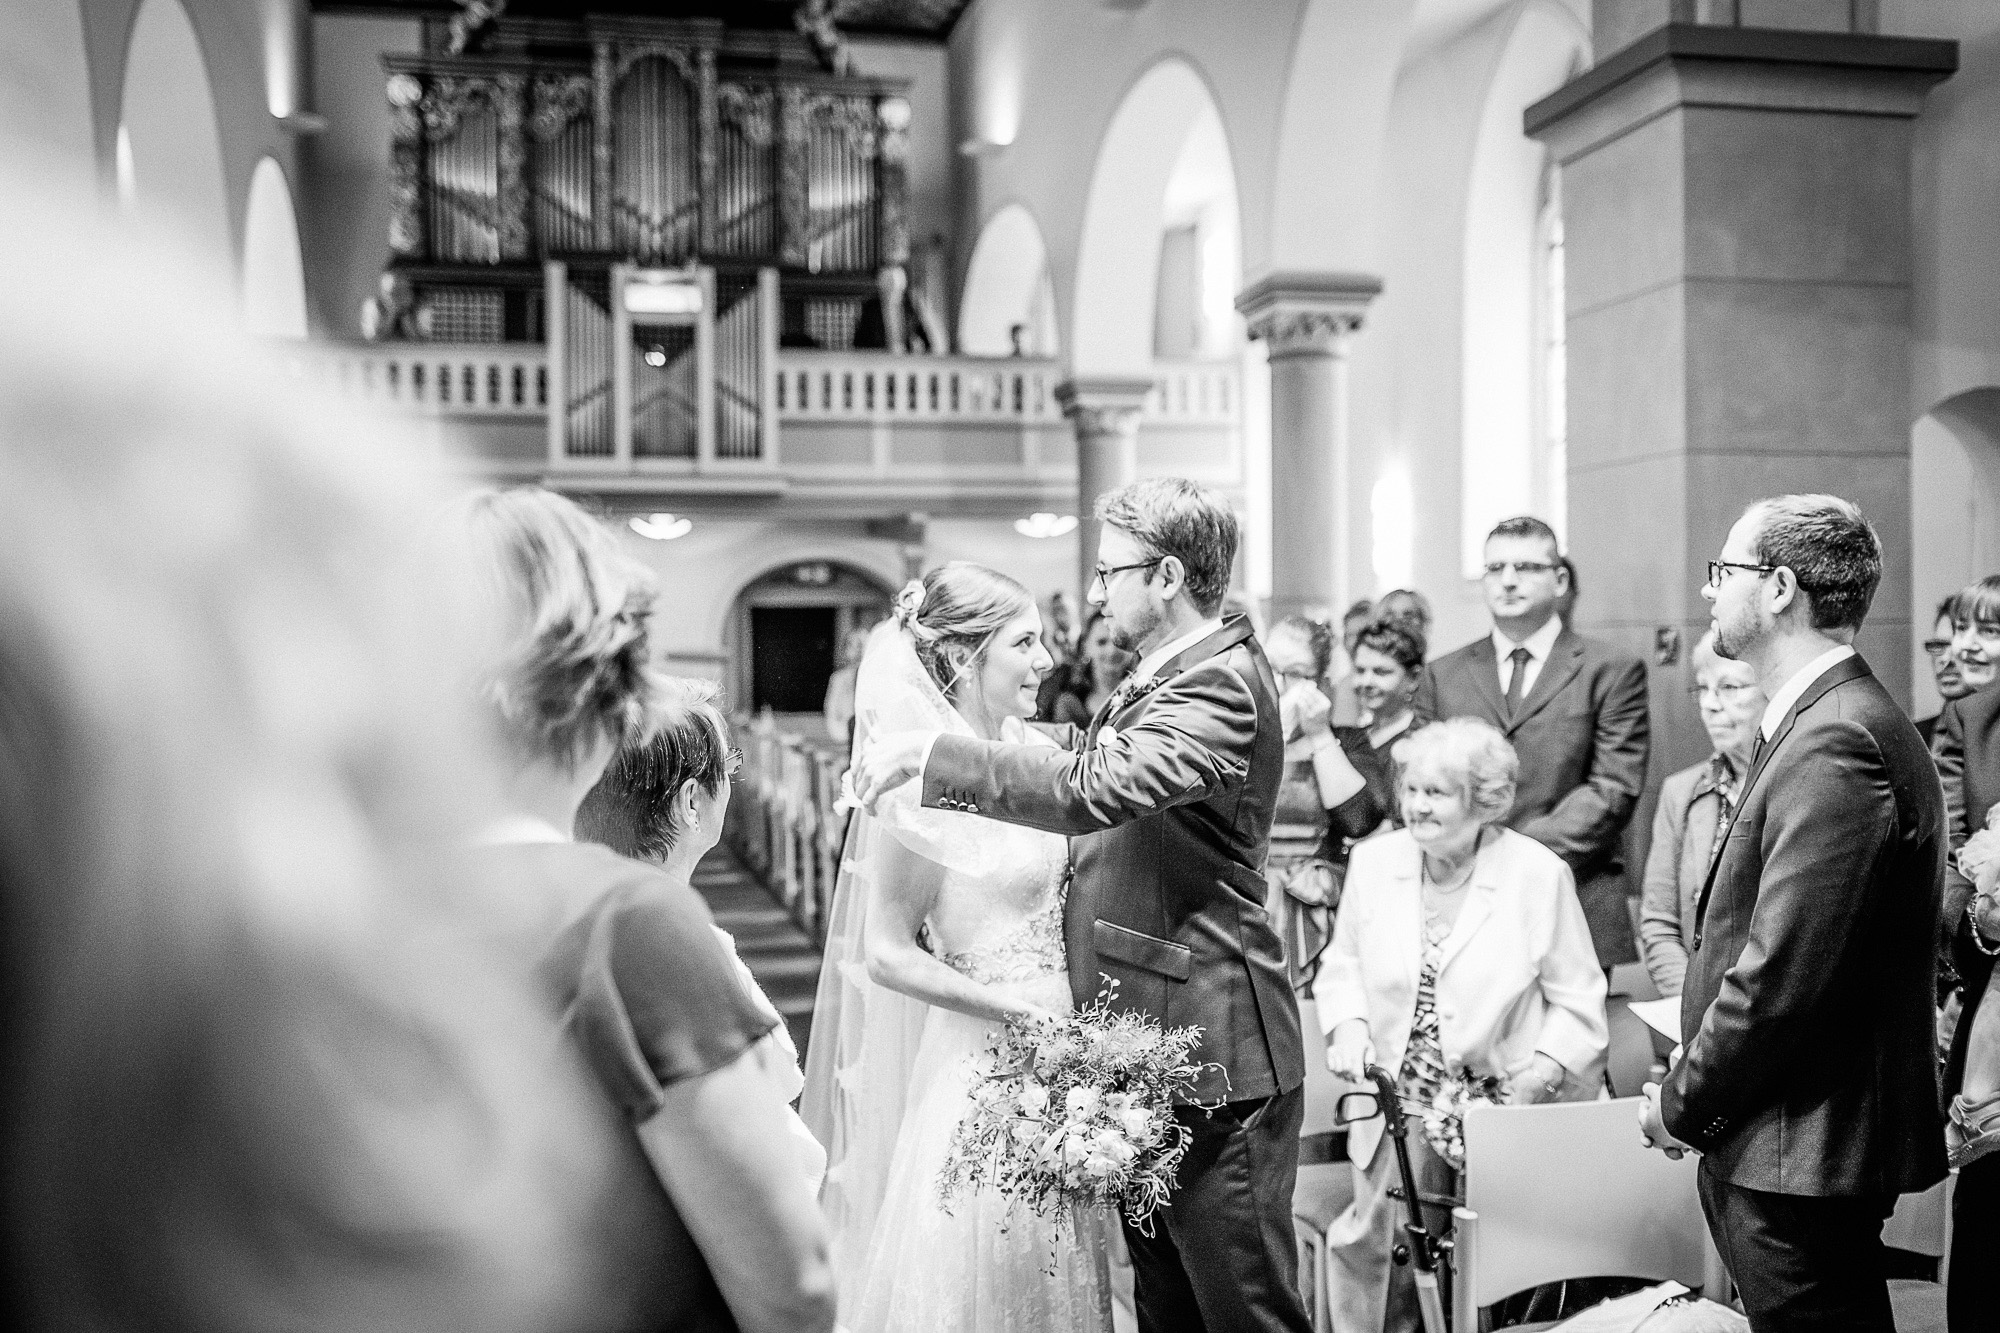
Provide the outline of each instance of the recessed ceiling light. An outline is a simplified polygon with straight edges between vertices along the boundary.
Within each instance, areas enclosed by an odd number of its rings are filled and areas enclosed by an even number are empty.
[[[669,513],[655,513],[650,515],[636,516],[629,520],[629,527],[640,536],[659,541],[670,541],[687,535],[692,529],[692,523],[690,519]]]
[[[1077,528],[1078,519],[1071,515],[1059,515],[1049,512],[1037,512],[1024,519],[1016,520],[1013,526],[1017,532],[1026,537],[1037,539],[1052,538],[1068,534]]]

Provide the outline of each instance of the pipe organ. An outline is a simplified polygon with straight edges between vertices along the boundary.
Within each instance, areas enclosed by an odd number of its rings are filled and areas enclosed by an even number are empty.
[[[901,81],[824,74],[794,35],[733,31],[718,22],[596,15],[576,20],[502,19],[482,55],[384,55],[391,128],[390,271],[406,284],[416,316],[402,326],[441,342],[548,341],[552,450],[558,460],[768,462],[776,418],[770,403],[777,345],[905,349],[908,239],[904,158],[910,110]],[[692,281],[705,303],[683,320],[621,306],[621,282]]]

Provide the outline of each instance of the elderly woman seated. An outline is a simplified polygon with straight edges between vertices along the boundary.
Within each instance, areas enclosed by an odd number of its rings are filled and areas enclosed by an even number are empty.
[[[1752,747],[1767,702],[1753,667],[1716,655],[1712,630],[1698,642],[1691,656],[1696,683],[1691,691],[1715,751],[1709,757],[1668,777],[1662,786],[1644,878],[1640,931],[1643,959],[1655,986],[1662,997],[1680,996],[1695,926],[1696,904],[1716,841],[1726,827],[1747,776]]]
[[[1392,1073],[1406,1103],[1428,1103],[1441,1086],[1464,1077],[1486,1081],[1508,1103],[1523,1104],[1590,1097],[1599,1087],[1607,1048],[1606,988],[1568,866],[1538,842],[1500,826],[1514,800],[1518,760],[1500,732],[1479,719],[1459,718],[1424,726],[1399,746],[1402,828],[1355,845],[1335,932],[1313,987],[1331,1070],[1357,1083],[1376,1064]],[[1410,1271],[1390,1262],[1402,1204],[1387,1197],[1397,1166],[1375,1119],[1351,1127],[1348,1151],[1355,1175],[1355,1201],[1327,1233],[1334,1328],[1414,1330],[1420,1321]],[[1456,1184],[1453,1168],[1430,1150],[1420,1129],[1408,1140],[1420,1191],[1450,1193]]]
[[[740,764],[740,753],[730,746],[727,722],[716,703],[718,692],[710,681],[671,679],[664,684],[664,716],[652,737],[625,745],[577,809],[577,838],[600,843],[633,859],[656,862],[671,879],[691,887],[696,865],[720,840],[730,796],[730,781]],[[716,925],[712,931],[735,965],[736,975],[754,1005],[775,1024],[759,1044],[770,1047],[761,1063],[780,1102],[795,1103],[803,1087],[797,1049],[776,1008],[737,955],[733,937]],[[798,1166],[815,1196],[824,1177],[827,1155],[796,1113],[786,1111],[787,1131]]]

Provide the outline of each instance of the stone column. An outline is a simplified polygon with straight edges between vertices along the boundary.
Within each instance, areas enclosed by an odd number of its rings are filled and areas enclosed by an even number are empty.
[[[1058,402],[1073,425],[1077,438],[1079,587],[1087,598],[1096,560],[1100,524],[1093,515],[1097,498],[1136,479],[1138,424],[1145,400],[1154,388],[1153,380],[1140,378],[1077,378],[1058,385],[1055,391]]]
[[[1805,32],[1671,23],[1649,31],[1525,113],[1526,132],[1548,144],[1563,171],[1567,288],[1569,544],[1587,587],[1581,621],[1652,660],[1656,775],[1696,761],[1709,747],[1682,691],[1690,681],[1685,650],[1706,628],[1705,567],[1748,502],[1781,492],[1830,491],[1859,502],[1885,542],[1885,574],[1858,646],[1893,695],[1909,696],[1910,551],[1911,125],[1931,87],[1956,69],[1956,44],[1837,32]]]
[[[1336,620],[1351,592],[1348,561],[1351,497],[1347,347],[1371,300],[1382,290],[1380,279],[1354,274],[1281,272],[1269,275],[1244,290],[1235,300],[1252,337],[1267,342],[1271,377],[1272,597],[1269,615],[1274,619],[1302,611]]]

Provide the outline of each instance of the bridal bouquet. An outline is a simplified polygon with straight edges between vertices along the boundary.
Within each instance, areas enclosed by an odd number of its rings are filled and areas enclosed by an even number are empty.
[[[1463,1118],[1468,1107],[1479,1102],[1499,1104],[1504,1100],[1502,1081],[1496,1078],[1477,1075],[1462,1069],[1457,1075],[1443,1082],[1427,1105],[1420,1111],[1426,1138],[1433,1149],[1457,1172],[1465,1170],[1465,1152]]]
[[[979,1057],[970,1107],[956,1128],[939,1184],[944,1203],[989,1185],[1041,1217],[1067,1218],[1077,1205],[1117,1206],[1149,1236],[1153,1212],[1167,1199],[1191,1134],[1172,1115],[1175,1096],[1191,1092],[1204,1065],[1190,1063],[1202,1030],[1195,1026],[1167,1029],[1143,1014],[1111,1012],[1111,989],[1053,1026],[1004,1029]]]

